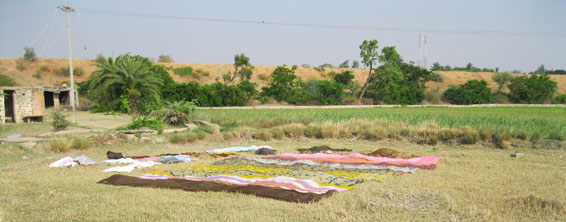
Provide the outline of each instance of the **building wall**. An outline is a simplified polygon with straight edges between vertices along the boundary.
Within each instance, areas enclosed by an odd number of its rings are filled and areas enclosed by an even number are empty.
[[[13,95],[14,101],[14,122],[19,123],[23,122],[23,117],[33,115],[33,110],[32,106],[33,102],[32,97],[32,91],[34,91],[30,88],[26,88],[28,89],[16,89]]]

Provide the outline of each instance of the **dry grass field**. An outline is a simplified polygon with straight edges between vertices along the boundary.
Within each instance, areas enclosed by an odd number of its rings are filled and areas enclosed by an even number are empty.
[[[480,144],[470,145],[445,144],[421,145],[405,140],[384,139],[375,141],[356,139],[313,139],[304,137],[296,138],[285,137],[280,139],[265,141],[246,137],[225,139],[220,132],[214,132],[203,139],[181,145],[167,142],[156,145],[123,141],[118,141],[111,145],[93,144],[90,148],[83,150],[72,149],[65,153],[54,153],[44,141],[32,148],[19,144],[0,144],[0,221],[261,221],[562,221],[566,220],[566,153],[564,149],[534,148],[527,146],[512,147],[506,150]],[[87,155],[97,161],[106,160],[106,151],[110,150],[128,155],[156,155],[164,153],[198,152],[216,148],[248,145],[270,145],[281,153],[296,153],[296,148],[307,148],[317,145],[326,145],[336,148],[347,148],[360,153],[370,152],[379,148],[388,147],[418,155],[430,155],[443,157],[436,170],[420,170],[415,173],[388,177],[382,182],[365,182],[353,190],[344,191],[315,203],[305,204],[292,203],[241,194],[218,192],[187,192],[178,190],[124,187],[96,184],[99,180],[109,177],[113,173],[102,173],[110,165],[102,164],[72,168],[48,168],[49,164],[65,156]],[[79,113],[76,128],[111,131],[114,126],[128,123],[130,117],[97,114]],[[8,125],[1,130],[3,136],[19,133],[30,136],[53,129],[48,123],[29,125],[24,124]],[[205,157],[196,162],[159,165],[151,168],[137,169],[127,175],[138,176],[153,170],[166,170],[185,169],[196,164],[211,163],[217,159]],[[52,135],[48,138],[85,137],[87,132]],[[449,110],[456,116],[476,115],[477,111],[462,108],[461,112]],[[530,118],[545,120],[548,110],[538,116],[534,109]],[[214,116],[218,111],[199,111],[201,117]],[[518,158],[509,157],[514,152],[523,152],[525,156]],[[167,139],[177,134],[151,135]],[[404,115],[403,111],[390,109],[385,111]],[[484,110],[498,116],[496,110]],[[324,115],[308,114],[321,119]],[[260,118],[269,118],[271,114],[267,113]],[[550,112],[563,112],[552,108]]]
[[[0,59],[0,73],[4,74],[13,78],[21,85],[52,85],[61,84],[69,79],[63,76],[55,74],[53,71],[64,67],[68,67],[68,60],[61,58],[54,58],[50,59],[41,59],[32,63],[23,63],[17,59]],[[177,75],[170,71],[170,74],[175,81],[182,82],[197,81],[201,83],[212,83],[216,81],[222,81],[222,75],[229,72],[233,72],[234,68],[232,64],[193,64],[171,63],[158,63],[169,67],[178,68],[180,67],[191,66],[195,72],[198,68],[204,72],[208,72],[210,76],[201,76],[199,80],[189,75],[184,77]],[[441,74],[444,80],[442,83],[428,82],[427,86],[432,89],[440,87],[441,91],[447,89],[449,85],[458,84],[462,84],[469,80],[475,79],[488,81],[490,87],[496,90],[497,86],[491,79],[494,73],[476,72],[446,72],[440,71],[435,73]],[[328,72],[341,72],[345,70],[351,70],[356,77],[355,81],[363,84],[367,76],[368,69],[345,69],[337,68],[325,69],[322,73],[312,68],[304,68],[299,66],[295,73],[304,80],[317,79],[329,79]],[[266,85],[269,80],[268,77],[277,66],[255,66],[252,81],[258,83],[260,87]],[[96,68],[92,60],[88,60],[74,59],[73,63],[75,67],[79,67],[84,70],[84,74],[80,76],[75,76],[77,82],[84,81]],[[558,92],[562,93],[566,93],[566,75],[552,75],[550,78],[558,83]],[[41,78],[32,77],[41,66],[47,66],[49,71],[44,72]],[[18,70],[18,63],[22,63],[25,69]]]

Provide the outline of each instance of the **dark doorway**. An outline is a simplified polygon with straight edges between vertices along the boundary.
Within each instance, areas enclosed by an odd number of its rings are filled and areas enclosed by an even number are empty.
[[[14,100],[13,93],[14,95],[14,90],[4,90],[4,102],[5,112],[6,122],[14,122],[15,119],[14,114]]]
[[[45,108],[53,107],[54,105],[54,101],[53,92],[44,91],[44,100]]]
[[[61,91],[59,95],[60,106],[61,105],[70,105],[70,100],[69,93],[70,95],[69,91]]]

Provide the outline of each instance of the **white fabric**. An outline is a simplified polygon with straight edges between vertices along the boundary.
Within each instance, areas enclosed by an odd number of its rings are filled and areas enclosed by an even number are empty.
[[[121,158],[119,159],[113,159],[103,160],[102,162],[106,163],[115,164],[124,164],[133,163],[137,161],[131,158]]]
[[[126,166],[122,166],[109,168],[104,170],[103,172],[128,172],[128,173],[132,171],[136,168],[142,168],[151,167],[157,164],[161,164],[160,163],[152,161],[148,161],[144,162],[136,161],[134,159],[134,162]]]
[[[49,167],[74,167],[78,165],[71,157],[68,156],[50,164]]]
[[[72,159],[77,162],[81,165],[90,165],[97,164],[97,162],[88,157],[84,155],[80,155],[82,156],[79,156]]]

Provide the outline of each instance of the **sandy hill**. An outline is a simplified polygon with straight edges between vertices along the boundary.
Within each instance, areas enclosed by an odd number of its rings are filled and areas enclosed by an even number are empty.
[[[40,59],[35,62],[25,62],[20,59],[0,59],[0,73],[11,77],[19,84],[23,86],[34,85],[41,85],[50,86],[62,84],[63,82],[68,81],[68,77],[57,74],[57,70],[68,66],[68,60],[61,58],[53,58],[49,59]],[[233,64],[193,64],[171,63],[158,63],[166,66],[175,68],[189,66],[195,71],[200,69],[201,73],[208,72],[208,76],[200,74],[200,80],[190,75],[184,77],[177,75],[170,71],[170,74],[175,81],[182,82],[197,81],[200,83],[212,83],[216,81],[222,81],[222,75],[234,70]],[[434,82],[426,83],[431,89],[439,87],[442,91],[452,84],[461,84],[473,79],[486,80],[493,89],[497,88],[497,84],[490,79],[495,73],[483,72],[436,72],[442,76],[444,80],[442,83]],[[300,67],[296,70],[296,74],[304,80],[318,79],[321,80],[330,78],[326,73],[333,72],[341,72],[345,70],[351,70],[356,77],[355,80],[361,83],[367,78],[368,69],[345,69],[339,68],[325,69],[323,73],[311,68],[306,68]],[[93,72],[97,69],[92,60],[74,59],[73,65],[83,70],[84,74],[74,77],[77,82],[84,81]],[[255,66],[254,73],[252,80],[262,86],[266,85],[269,80],[268,77],[277,66]],[[561,93],[566,93],[566,75],[552,75],[551,78],[558,83],[558,91]],[[41,75],[33,75],[37,73],[41,73]]]

